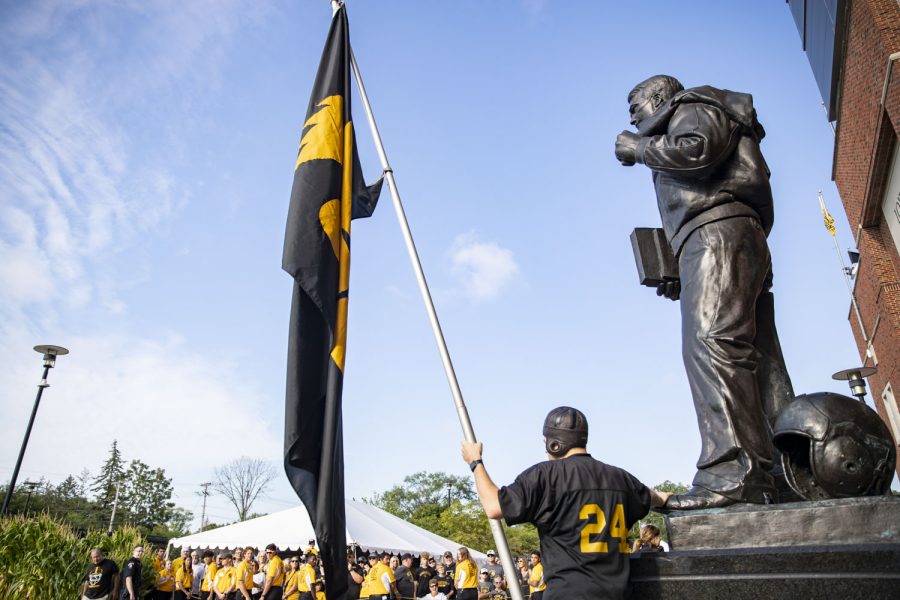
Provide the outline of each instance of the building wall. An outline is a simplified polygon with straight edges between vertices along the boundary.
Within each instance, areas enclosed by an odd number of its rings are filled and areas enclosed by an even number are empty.
[[[856,234],[860,258],[855,291],[864,326],[874,348],[874,357],[866,357],[866,347],[854,314],[850,311],[849,318],[864,364],[878,366],[878,373],[869,378],[871,393],[880,414],[894,434],[896,443],[900,437],[900,409],[897,405],[900,389],[900,257],[881,208],[900,133],[900,60],[894,63],[886,100],[881,104],[890,55],[900,51],[900,3],[896,0],[849,0],[845,3],[847,12],[834,165],[834,176],[848,219]],[[892,406],[886,406],[881,397],[888,389],[895,390]]]

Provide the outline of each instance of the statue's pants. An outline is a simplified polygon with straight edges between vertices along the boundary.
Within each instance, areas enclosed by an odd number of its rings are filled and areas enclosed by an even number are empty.
[[[793,395],[775,329],[773,297],[769,290],[772,282],[771,260],[764,231],[759,223],[751,217],[734,217],[702,225],[690,235],[683,245],[679,257],[681,283],[682,353],[694,403],[702,442],[702,447],[693,484],[741,501],[763,502],[763,493],[772,491],[773,446],[771,439],[771,425],[779,411]]]

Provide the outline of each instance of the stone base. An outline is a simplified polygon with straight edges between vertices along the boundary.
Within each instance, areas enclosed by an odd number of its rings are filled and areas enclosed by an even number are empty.
[[[877,496],[769,505],[743,504],[725,508],[674,512],[665,517],[671,550],[693,550],[739,548],[758,548],[869,544],[900,544],[900,496]]]
[[[878,544],[880,545],[709,550],[643,554],[631,559],[631,600],[768,600],[786,598],[794,600],[816,599],[867,600],[900,598],[900,544]]]
[[[839,598],[869,600],[900,597],[900,497],[884,496],[771,505],[738,505],[720,509],[674,512],[666,517],[671,552],[635,555],[631,563],[632,599],[637,600],[690,599],[765,600],[784,597],[793,600]]]

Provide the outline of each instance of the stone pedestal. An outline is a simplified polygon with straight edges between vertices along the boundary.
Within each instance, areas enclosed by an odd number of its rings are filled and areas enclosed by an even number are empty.
[[[633,556],[631,566],[632,597],[636,600],[675,599],[685,598],[738,600],[784,598],[795,600],[836,598],[870,600],[884,598],[900,598],[900,497],[872,497],[772,505],[741,505],[722,509],[676,512],[666,518],[672,552]]]

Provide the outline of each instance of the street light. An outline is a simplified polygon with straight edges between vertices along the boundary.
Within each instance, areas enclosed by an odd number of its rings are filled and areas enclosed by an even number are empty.
[[[44,370],[41,380],[38,384],[38,390],[32,411],[18,457],[0,512],[0,516],[5,515],[8,509],[14,491],[15,485],[33,425],[44,388],[49,387],[47,380],[49,370],[55,366],[56,357],[65,355],[70,352],[64,347],[49,345],[39,345],[34,347],[35,352],[43,354],[43,364]]]
[[[23,513],[27,518],[27,513],[30,501],[31,496],[35,489],[39,486],[39,482],[29,481],[26,480],[22,485],[27,489],[27,493],[25,505]]]

